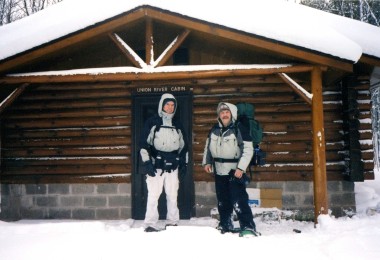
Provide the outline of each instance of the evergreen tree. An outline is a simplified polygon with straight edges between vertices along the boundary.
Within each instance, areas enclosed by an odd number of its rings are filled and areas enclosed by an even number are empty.
[[[378,26],[380,26],[380,1],[376,0],[301,0],[301,4],[314,8],[346,17],[358,20]]]

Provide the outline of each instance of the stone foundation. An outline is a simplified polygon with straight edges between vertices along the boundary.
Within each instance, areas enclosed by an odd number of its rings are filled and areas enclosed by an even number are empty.
[[[25,219],[65,219],[98,220],[128,219],[132,217],[131,184],[121,184],[1,184],[1,205],[0,220],[11,221]],[[259,183],[250,183],[248,187],[263,189],[282,189],[282,210],[288,210],[293,212],[296,219],[313,221],[314,217],[313,196],[313,182],[261,182]],[[328,182],[328,201],[331,214],[337,217],[354,214],[356,209],[355,202],[354,183],[342,181]],[[211,210],[217,207],[214,182],[195,182],[195,207],[196,217],[206,217],[211,216]]]

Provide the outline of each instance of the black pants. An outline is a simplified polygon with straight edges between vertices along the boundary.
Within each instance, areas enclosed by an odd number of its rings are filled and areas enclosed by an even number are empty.
[[[247,227],[255,229],[256,227],[253,219],[253,215],[250,207],[248,203],[248,193],[247,195],[245,184],[237,181],[233,177],[227,176],[216,175],[215,176],[215,182],[216,194],[218,202],[218,209],[220,217],[220,226],[227,228],[231,225],[231,217],[234,210],[238,218],[241,230]]]

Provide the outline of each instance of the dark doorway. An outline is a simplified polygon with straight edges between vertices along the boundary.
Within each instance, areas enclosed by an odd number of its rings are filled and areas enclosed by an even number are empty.
[[[138,220],[143,220],[145,216],[147,197],[147,191],[145,179],[145,175],[141,174],[138,166],[141,161],[139,154],[139,142],[144,123],[147,119],[153,115],[158,113],[158,105],[161,95],[165,92],[155,93],[137,92],[133,94],[132,108],[133,144],[133,163],[132,186],[132,218]],[[175,116],[175,120],[180,120],[185,130],[187,136],[189,148],[189,163],[187,169],[187,173],[184,181],[180,183],[178,198],[178,205],[181,219],[189,219],[195,215],[194,202],[194,185],[192,173],[192,144],[191,140],[192,126],[192,101],[193,99],[191,91],[172,92],[168,91],[164,93],[172,93],[177,100],[178,106]],[[164,191],[159,200],[159,211],[160,219],[166,219],[166,199]],[[145,88],[150,92],[151,88]]]

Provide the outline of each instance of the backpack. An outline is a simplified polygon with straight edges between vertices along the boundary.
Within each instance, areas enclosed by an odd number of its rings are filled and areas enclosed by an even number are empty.
[[[266,153],[260,149],[259,145],[262,140],[263,136],[263,129],[259,122],[255,119],[254,115],[255,109],[253,104],[242,102],[236,104],[237,110],[238,110],[237,115],[237,119],[236,124],[241,124],[246,127],[249,131],[252,138],[253,145],[254,149],[254,154],[251,160],[249,167],[250,174],[252,174],[251,166],[260,165],[265,165],[266,161],[265,162]]]
[[[237,112],[237,122],[240,123],[246,127],[249,131],[252,138],[253,143],[253,147],[257,146],[262,141],[263,135],[263,130],[260,124],[254,117],[255,108],[254,108],[253,104],[247,103],[237,103],[236,106],[238,111]]]

